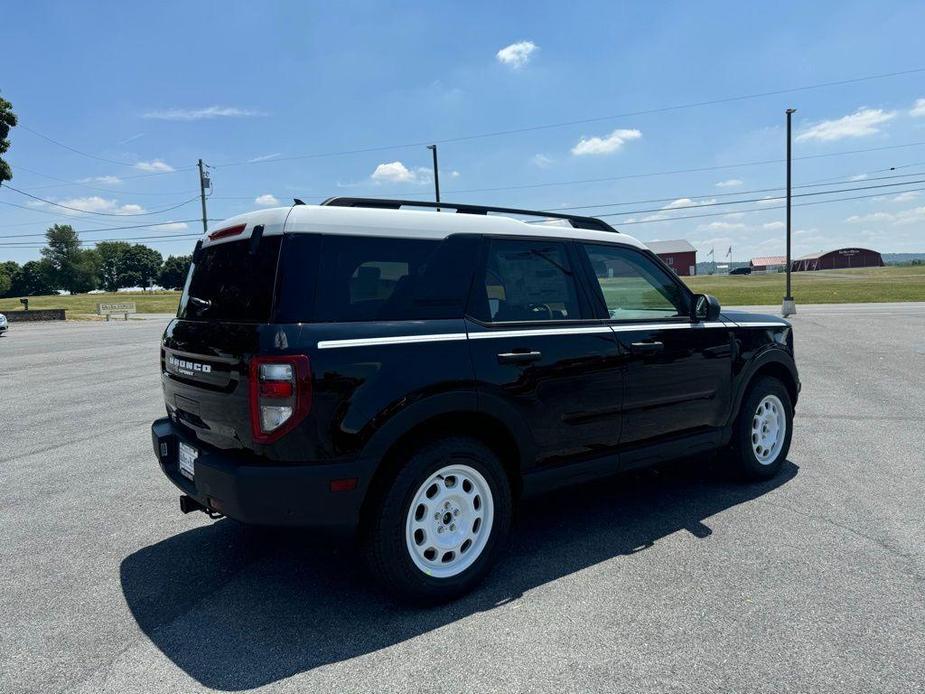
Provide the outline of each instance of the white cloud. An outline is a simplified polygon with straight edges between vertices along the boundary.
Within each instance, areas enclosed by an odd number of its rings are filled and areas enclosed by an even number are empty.
[[[884,222],[891,222],[895,221],[895,217],[893,214],[884,212],[875,212],[863,215],[853,215],[845,219],[845,222],[850,223]]]
[[[737,187],[743,185],[743,181],[739,179],[730,179],[722,181],[715,183],[716,187],[722,188],[726,188]]]
[[[135,168],[141,171],[159,173],[173,172],[175,169],[158,158],[149,162],[142,161],[135,164],[134,168]]]
[[[118,142],[117,145],[123,146],[139,139],[144,136],[144,133],[138,133],[123,140]]]
[[[531,162],[534,166],[544,169],[548,168],[554,163],[553,159],[546,155],[541,153],[538,153],[532,157]]]
[[[521,69],[529,63],[534,53],[538,50],[538,46],[531,41],[521,41],[509,45],[499,50],[496,55],[497,60],[503,64],[507,65],[514,69]]]
[[[98,196],[88,196],[57,201],[60,205],[80,211],[92,213],[123,214],[136,214],[144,212],[144,208],[136,204],[127,204],[119,205],[117,200],[113,199],[108,199]]]
[[[892,202],[907,202],[918,198],[921,195],[917,192],[913,191],[906,191],[892,198]]]
[[[258,196],[255,200],[255,204],[266,207],[274,207],[279,205],[279,201],[273,194],[267,193]]]
[[[143,114],[142,118],[173,121],[194,121],[206,119],[225,118],[260,117],[268,114],[257,110],[234,107],[210,106],[198,108],[173,108],[151,111]]]
[[[705,199],[696,201],[689,198],[679,198],[669,203],[661,208],[666,210],[675,209],[681,209],[691,207],[695,207],[703,205],[707,205],[715,203],[716,199]]]
[[[450,172],[450,177],[453,178],[457,178],[461,175],[459,171],[455,170],[454,170]]]
[[[106,175],[104,176],[89,177],[77,180],[78,183],[100,183],[112,185],[117,185],[122,183],[122,179],[116,176],[110,175]]]
[[[746,225],[742,223],[716,221],[708,224],[702,224],[697,227],[697,231],[709,231],[721,230],[725,231],[734,230],[742,230],[746,228]]]
[[[901,225],[917,223],[925,221],[925,206],[922,206],[899,212],[895,216],[895,224]]]
[[[421,184],[431,182],[431,170],[426,167],[419,167],[413,170],[409,169],[400,161],[395,162],[379,164],[371,175],[371,179],[376,183],[412,183]]]
[[[248,160],[248,163],[254,163],[258,162],[267,161],[277,157],[281,155],[281,153],[273,153],[271,154],[263,155]]]
[[[925,98],[920,98],[915,101],[913,108],[910,110],[909,115],[913,117],[925,117]]]
[[[637,129],[618,129],[604,137],[592,137],[588,138],[582,137],[576,145],[571,149],[571,153],[577,156],[610,154],[620,149],[625,142],[638,139],[642,137],[642,133]]]
[[[729,213],[723,216],[726,218],[729,219],[740,219],[744,217],[746,213],[740,212],[732,212],[734,213]]]
[[[851,176],[849,179],[851,182],[864,180],[868,178],[868,174],[859,174],[857,175]]]
[[[765,196],[760,200],[756,201],[756,204],[761,205],[774,205],[778,203],[780,199],[775,199],[771,196]]]
[[[786,224],[783,222],[777,221],[769,222],[762,225],[762,228],[766,230],[777,230],[785,228]]]
[[[888,112],[881,109],[862,108],[854,113],[838,119],[823,121],[811,126],[796,137],[796,141],[833,141],[851,137],[859,137],[876,134],[880,131],[878,126],[895,118],[896,112]]]
[[[183,222],[169,222],[152,227],[153,230],[162,231],[177,231],[184,230],[188,229],[188,224]]]

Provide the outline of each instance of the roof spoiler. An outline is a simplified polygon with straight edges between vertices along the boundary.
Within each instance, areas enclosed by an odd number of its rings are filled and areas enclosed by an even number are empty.
[[[331,197],[320,204],[324,206],[332,206],[399,210],[404,207],[415,207],[441,210],[445,208],[454,209],[456,213],[486,215],[490,212],[502,214],[566,220],[573,228],[620,233],[609,224],[597,218],[556,212],[478,205],[396,199],[387,199],[352,197]]]

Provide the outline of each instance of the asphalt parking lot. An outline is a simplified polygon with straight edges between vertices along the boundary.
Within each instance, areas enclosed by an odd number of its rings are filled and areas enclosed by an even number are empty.
[[[107,323],[15,324],[0,345],[0,692],[179,692],[263,689],[276,692],[415,691],[641,691],[908,692],[925,688],[925,303],[803,307],[793,319],[803,387],[789,461],[779,479],[761,485],[739,486],[710,461],[644,472],[533,500],[522,510],[507,557],[477,593],[443,608],[417,611],[391,604],[373,587],[349,547],[316,542],[308,533],[259,531],[178,511],[177,492],[160,473],[150,448],[149,423],[163,412],[158,372],[158,339],[167,318]]]

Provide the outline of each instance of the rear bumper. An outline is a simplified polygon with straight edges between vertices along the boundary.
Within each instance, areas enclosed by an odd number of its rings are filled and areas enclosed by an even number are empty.
[[[359,459],[348,463],[328,464],[276,465],[243,458],[232,452],[209,450],[193,440],[168,418],[155,420],[151,427],[153,447],[163,472],[182,492],[200,503],[228,517],[248,524],[280,526],[302,526],[335,531],[349,531],[358,525],[362,502],[377,462]],[[180,474],[177,459],[180,440],[198,449],[194,482]],[[330,481],[356,477],[356,487],[348,491],[331,492]]]

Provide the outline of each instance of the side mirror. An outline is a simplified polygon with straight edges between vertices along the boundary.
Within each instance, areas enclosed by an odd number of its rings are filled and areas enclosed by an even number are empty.
[[[720,314],[721,308],[719,301],[713,295],[705,294],[695,295],[694,312],[693,318],[698,321],[714,321],[718,319]]]

